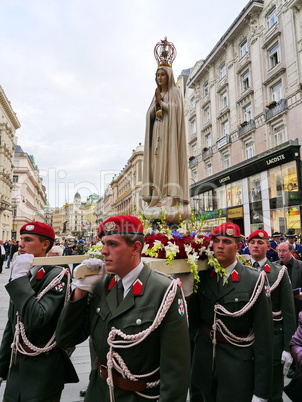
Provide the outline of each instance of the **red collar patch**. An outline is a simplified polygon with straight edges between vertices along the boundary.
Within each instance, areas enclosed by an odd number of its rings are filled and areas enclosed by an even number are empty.
[[[213,278],[215,274],[215,270],[213,270],[215,269],[211,270],[210,274],[209,272],[209,277],[212,278]]]
[[[40,280],[44,277],[45,273],[45,271],[43,267],[39,269],[36,276],[36,279]]]
[[[116,277],[115,275],[109,284],[108,289],[109,290],[111,290],[117,281]]]
[[[271,267],[267,264],[264,265],[264,270],[266,273],[270,273],[271,269]]]
[[[133,295],[140,295],[142,292],[143,287],[143,283],[138,279],[133,283],[132,288]]]
[[[234,269],[231,274],[230,277],[231,275],[232,282],[238,282],[239,280],[239,276],[238,272]]]

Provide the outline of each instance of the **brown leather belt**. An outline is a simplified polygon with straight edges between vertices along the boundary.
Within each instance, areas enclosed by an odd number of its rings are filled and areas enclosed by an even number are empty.
[[[214,331],[210,328],[204,323],[202,323],[200,327],[206,334],[208,334],[211,339],[213,339]],[[216,340],[217,342],[228,343],[229,341],[218,331],[216,331]],[[250,333],[245,333],[243,334],[235,334],[235,336],[243,338],[247,337],[249,334]]]
[[[127,391],[136,392],[140,392],[145,390],[148,382],[152,382],[156,381],[160,378],[159,375],[159,371],[150,376],[144,377],[144,380],[141,379],[133,381],[125,378],[120,375],[116,370],[113,370],[112,374],[114,386]],[[97,362],[97,366],[100,371],[100,373],[102,380],[106,381],[108,377],[108,371],[106,366],[101,364],[99,360]]]

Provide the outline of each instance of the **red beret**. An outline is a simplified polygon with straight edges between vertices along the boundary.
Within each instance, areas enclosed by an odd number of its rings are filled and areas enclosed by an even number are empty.
[[[217,227],[212,231],[212,235],[215,236],[224,236],[228,237],[239,238],[241,237],[240,233],[240,229],[239,226],[233,223],[228,222],[223,224],[222,224]]]
[[[257,230],[253,232],[249,235],[249,236],[247,240],[248,243],[251,239],[256,238],[264,239],[269,240],[269,236],[267,232],[263,230]]]
[[[41,222],[35,221],[34,222],[30,222],[22,226],[20,230],[20,235],[25,234],[31,234],[40,235],[48,238],[52,240],[55,240],[55,233],[52,227],[51,226]]]
[[[99,225],[97,233],[99,238],[102,238],[102,236],[116,234],[125,235],[129,234],[144,235],[143,230],[144,230],[143,226],[141,222],[137,217],[128,215],[122,215],[118,216],[110,217]]]

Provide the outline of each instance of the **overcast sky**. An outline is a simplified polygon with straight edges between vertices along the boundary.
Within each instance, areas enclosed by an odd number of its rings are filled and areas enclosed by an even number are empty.
[[[206,57],[249,0],[210,0],[163,0],[111,0],[2,0],[0,29],[1,45],[0,83],[22,126],[16,133],[19,145],[29,154],[34,156],[47,191],[48,200],[52,206],[62,206],[65,201],[71,201],[78,190],[84,201],[89,193],[103,194],[104,182],[123,169],[132,152],[140,142],[144,144],[145,116],[155,88],[154,76],[156,67],[153,51],[155,44],[166,36],[176,46],[177,56],[173,68],[175,79],[185,69],[193,66],[197,61]]]

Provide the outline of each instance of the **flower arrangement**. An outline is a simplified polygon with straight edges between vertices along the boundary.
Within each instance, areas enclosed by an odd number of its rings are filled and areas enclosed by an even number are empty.
[[[245,121],[240,124],[241,127],[245,127],[248,123],[249,122]]]
[[[208,150],[208,149],[209,148],[205,147],[201,150],[204,152]]]
[[[266,108],[270,109],[274,108],[277,104],[277,102],[275,101],[270,102],[267,106],[266,104]]]
[[[215,272],[222,276],[226,274],[225,268],[221,267],[217,259],[214,257],[212,249],[212,239],[211,234],[202,232],[203,222],[191,217],[190,221],[180,222],[178,229],[170,229],[169,225],[163,221],[157,225],[157,229],[153,229],[149,221],[144,221],[143,224],[145,228],[145,244],[142,252],[142,256],[156,258],[161,258],[166,260],[166,264],[173,265],[174,259],[185,259],[189,265],[194,278],[194,289],[196,289],[199,281],[198,268],[198,260],[208,260],[208,265],[213,267]]]
[[[192,160],[196,157],[194,156],[190,156],[189,159],[190,162]]]

